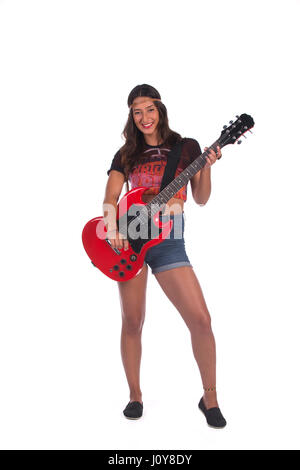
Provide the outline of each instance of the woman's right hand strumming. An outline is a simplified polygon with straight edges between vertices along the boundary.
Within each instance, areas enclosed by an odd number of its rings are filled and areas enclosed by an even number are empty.
[[[112,248],[123,249],[123,247],[126,251],[129,247],[129,243],[128,240],[124,237],[125,236],[116,229],[113,230],[109,230],[105,233],[107,237],[110,242]]]
[[[118,231],[116,226],[117,210],[117,206],[118,200],[120,196],[125,179],[123,174],[115,170],[110,171],[110,172],[105,191],[105,197],[103,203],[103,212],[104,216],[105,226],[107,230],[106,235],[110,243],[112,248],[122,249],[123,247],[126,251],[129,247],[129,243],[125,236]]]

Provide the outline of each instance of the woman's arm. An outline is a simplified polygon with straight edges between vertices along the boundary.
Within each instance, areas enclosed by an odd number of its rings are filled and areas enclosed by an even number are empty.
[[[194,199],[197,204],[201,205],[205,205],[209,198],[211,193],[211,172],[210,167],[204,168],[197,173],[191,178],[191,182],[192,194]]]
[[[103,215],[105,219],[105,225],[108,230],[113,230],[117,228],[116,219],[116,213],[118,200],[121,193],[124,182],[124,175],[120,172],[115,170],[111,170],[107,181],[103,203]]]
[[[217,155],[213,149],[211,149],[207,157],[206,156],[207,162],[203,168],[191,178],[191,182],[192,194],[194,199],[196,203],[202,206],[206,204],[210,196],[211,192],[211,166],[217,159],[221,158],[221,153],[219,145],[217,148]],[[204,151],[209,150],[205,146]]]
[[[123,248],[128,249],[128,241],[124,239],[123,235],[118,232],[116,219],[117,215],[117,206],[120,194],[121,194],[123,186],[125,179],[124,175],[120,172],[116,170],[110,170],[109,177],[106,186],[105,190],[105,194],[103,202],[103,214],[105,226],[107,230],[107,236],[110,241],[113,248]]]

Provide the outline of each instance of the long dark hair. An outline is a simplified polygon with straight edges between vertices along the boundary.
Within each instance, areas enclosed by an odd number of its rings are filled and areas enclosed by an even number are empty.
[[[130,108],[128,118],[123,131],[121,135],[126,139],[125,144],[120,149],[121,157],[121,161],[124,167],[126,186],[127,192],[129,189],[128,182],[128,178],[130,171],[138,161],[139,156],[143,151],[145,147],[145,141],[143,133],[138,129],[134,121],[132,108]],[[164,144],[172,146],[182,139],[181,135],[171,130],[169,126],[167,110],[164,104],[160,101],[154,101],[154,105],[157,109],[159,114],[159,122],[157,127],[159,142],[161,139]],[[159,92],[153,87],[146,84],[142,84],[133,88],[129,94],[127,102],[129,108],[135,99],[135,98],[143,96],[155,99],[161,99]]]

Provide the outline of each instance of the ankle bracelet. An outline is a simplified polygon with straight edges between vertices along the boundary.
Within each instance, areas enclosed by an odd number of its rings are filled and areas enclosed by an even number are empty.
[[[203,388],[205,392],[214,391],[216,391],[216,387],[213,387],[209,388]]]

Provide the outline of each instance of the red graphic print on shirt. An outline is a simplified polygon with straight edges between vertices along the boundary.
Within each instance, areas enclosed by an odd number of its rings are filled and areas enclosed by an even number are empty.
[[[167,156],[171,149],[165,148],[156,148],[154,149],[148,149],[144,151],[140,163],[135,166],[129,176],[132,189],[139,186],[150,188],[144,194],[151,194],[155,195],[159,193],[159,191],[164,172],[167,162]],[[186,200],[187,193],[185,185],[173,197]],[[175,177],[183,170],[177,168],[175,175]]]
[[[132,189],[141,186],[149,188],[144,194],[151,194],[155,195],[159,193],[159,191],[167,160],[168,153],[171,149],[168,145],[162,144],[156,147],[145,144],[145,147],[137,162],[129,174],[129,179]],[[183,143],[182,152],[175,175],[175,178],[191,163],[202,153],[200,146],[197,140],[192,138],[185,138]],[[121,160],[120,150],[118,150],[113,159],[107,174],[109,174],[111,170],[115,170],[124,174],[124,169]],[[187,184],[174,195],[175,198],[183,199],[186,202],[187,196]]]

